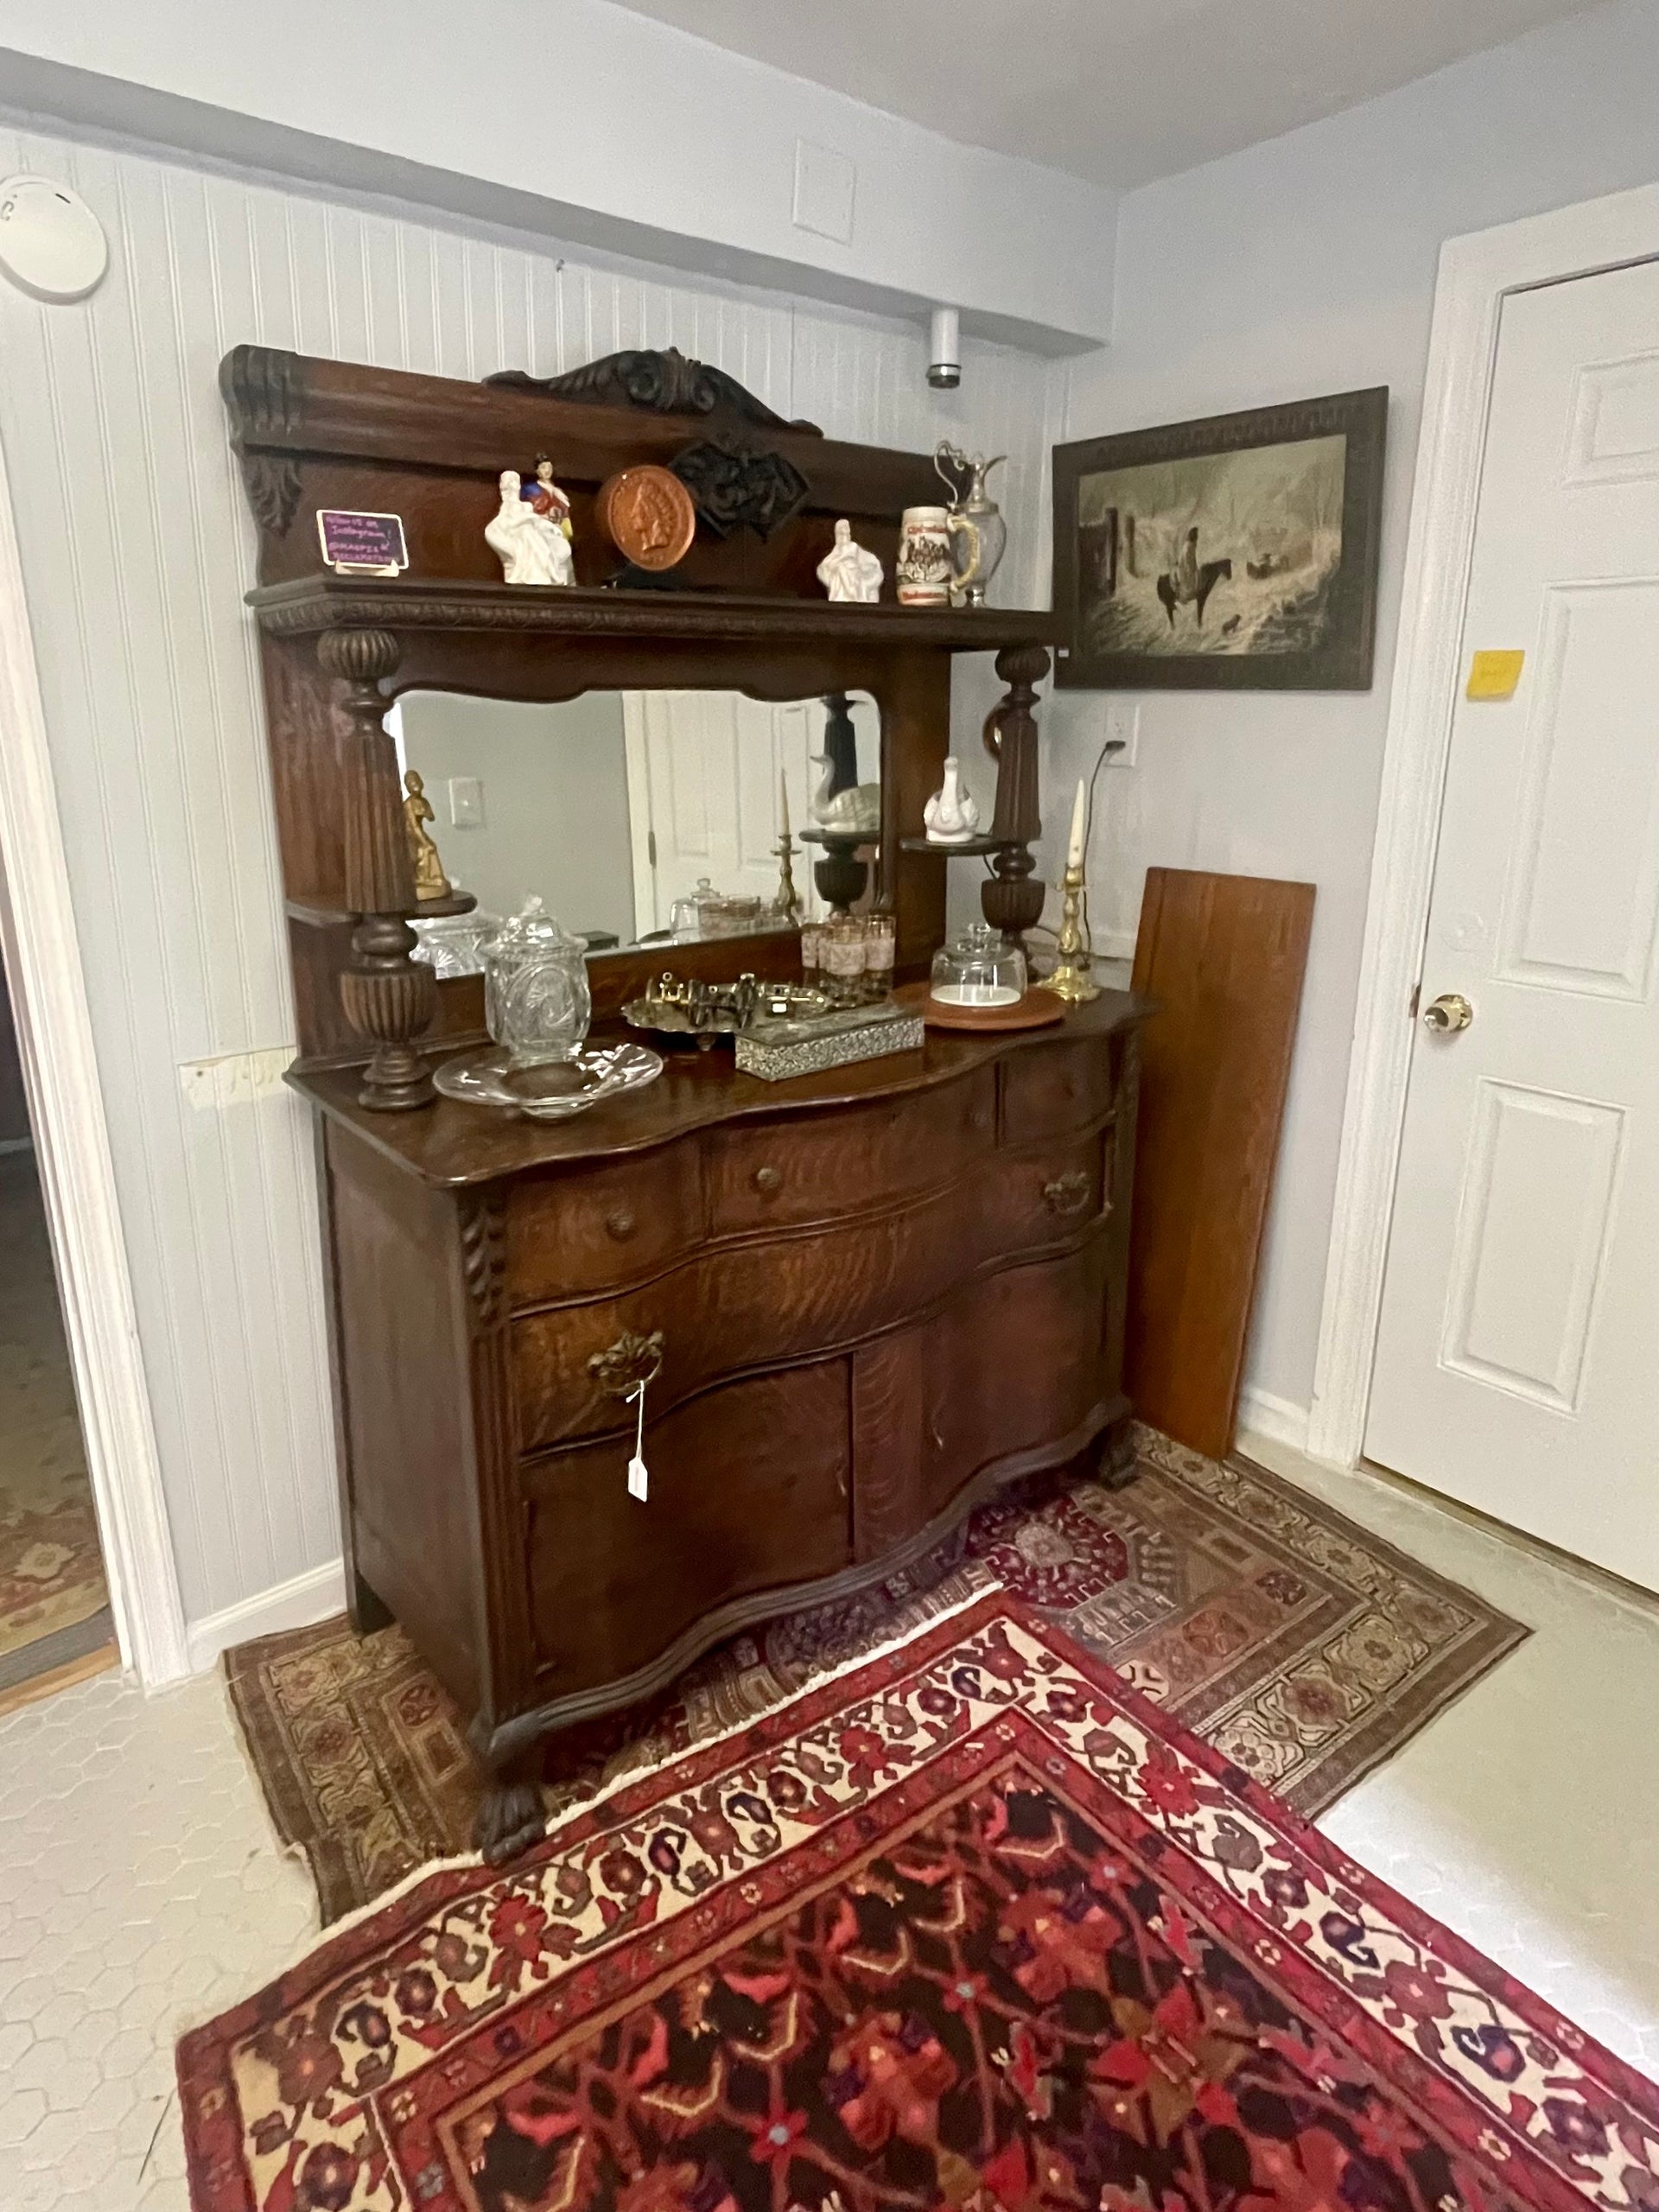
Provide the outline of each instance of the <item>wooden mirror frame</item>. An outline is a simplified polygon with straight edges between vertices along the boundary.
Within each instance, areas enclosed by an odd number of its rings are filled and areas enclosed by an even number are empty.
[[[1030,846],[1039,832],[1034,701],[1060,626],[1049,613],[830,604],[815,578],[841,515],[892,573],[904,506],[937,502],[930,457],[826,441],[810,425],[786,425],[724,375],[671,353],[620,354],[543,385],[512,376],[478,386],[241,346],[225,359],[220,380],[259,537],[258,585],[249,595],[259,627],[302,1070],[364,1064],[361,1103],[386,1110],[424,1106],[433,1096],[427,1054],[483,1035],[481,980],[439,978],[413,954],[413,921],[459,908],[415,899],[395,747],[383,718],[396,697],[415,689],[550,703],[595,690],[722,689],[777,702],[854,691],[869,694],[880,713],[882,819],[875,904],[895,916],[899,973],[922,972],[944,933],[944,855],[921,842],[922,811],[950,748],[950,659],[956,652],[994,650],[1007,692],[987,727],[999,779],[991,832],[964,850],[989,856],[994,874],[981,893],[988,918],[1014,935],[1034,925],[1043,906]],[[593,509],[599,485],[625,466],[683,464],[713,449],[736,485],[798,486],[795,506],[779,521],[758,500],[700,504],[699,535],[667,589],[617,589]],[[485,538],[500,470],[547,454],[571,498],[578,584],[566,588],[506,586]],[[411,567],[399,577],[339,576],[325,569],[314,516],[330,507],[402,517]],[[613,1012],[661,962],[661,947],[607,960],[594,969],[596,1018]],[[757,973],[793,972],[795,938],[782,931],[749,940]],[[694,973],[729,969],[730,940],[675,950],[677,964]]]

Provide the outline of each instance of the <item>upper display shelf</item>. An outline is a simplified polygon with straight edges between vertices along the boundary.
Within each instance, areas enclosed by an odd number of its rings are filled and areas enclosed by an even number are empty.
[[[435,630],[543,634],[551,637],[787,644],[795,641],[903,648],[923,645],[950,651],[996,651],[1009,645],[1058,644],[1064,635],[1061,618],[1045,611],[976,607],[918,610],[889,604],[855,605],[774,595],[580,588],[531,591],[502,583],[315,575],[257,588],[247,595],[263,628],[275,635],[305,635],[337,628],[378,627],[397,632]]]

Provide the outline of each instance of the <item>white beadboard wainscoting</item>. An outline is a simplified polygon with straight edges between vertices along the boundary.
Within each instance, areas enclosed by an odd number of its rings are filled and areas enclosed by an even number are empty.
[[[0,414],[143,1354],[194,1662],[208,1664],[220,1644],[337,1605],[339,1545],[310,1132],[305,1110],[276,1078],[293,1036],[253,628],[240,601],[251,579],[252,539],[216,385],[221,355],[241,340],[472,380],[506,365],[550,374],[622,347],[671,346],[722,366],[787,417],[806,416],[838,438],[929,450],[940,436],[1010,457],[997,487],[1013,528],[998,598],[1028,602],[1046,583],[1046,461],[1060,382],[1045,362],[1011,349],[969,344],[959,393],[926,387],[923,333],[779,299],[582,266],[547,251],[24,128],[0,128],[0,170],[61,177],[86,195],[111,238],[111,272],[88,302],[46,307],[0,283]],[[988,664],[962,675],[957,742],[977,756],[977,725],[995,690]]]

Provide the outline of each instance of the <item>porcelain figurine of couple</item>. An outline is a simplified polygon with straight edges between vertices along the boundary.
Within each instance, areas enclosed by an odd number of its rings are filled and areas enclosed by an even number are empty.
[[[500,507],[484,531],[486,541],[501,562],[505,582],[517,585],[568,586],[575,584],[569,497],[553,481],[551,462],[544,456],[538,458],[534,474],[526,480],[517,470],[504,470],[499,477]]]

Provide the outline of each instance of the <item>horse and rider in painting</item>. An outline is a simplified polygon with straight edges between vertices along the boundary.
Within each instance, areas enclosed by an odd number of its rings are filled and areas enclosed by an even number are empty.
[[[1189,529],[1175,569],[1160,574],[1157,580],[1157,594],[1166,613],[1172,632],[1175,628],[1178,606],[1192,605],[1198,625],[1203,624],[1205,605],[1217,583],[1232,579],[1232,559],[1224,557],[1201,563],[1198,556],[1199,531],[1196,526]],[[1253,576],[1255,567],[1246,564]]]
[[[1317,651],[1331,616],[1331,588],[1342,563],[1344,438],[1333,436],[1144,463],[1084,474],[1078,483],[1080,641],[1093,653],[1154,656],[1285,656]]]

